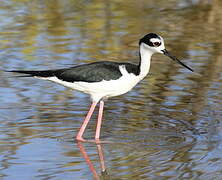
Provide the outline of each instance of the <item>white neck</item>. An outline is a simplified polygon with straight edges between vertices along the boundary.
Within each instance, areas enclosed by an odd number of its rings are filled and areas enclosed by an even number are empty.
[[[142,78],[143,78],[148,74],[150,67],[151,60],[151,56],[152,56],[154,52],[148,49],[142,44],[140,46],[140,57],[141,55],[140,59],[141,57],[140,64],[140,72],[139,76]]]

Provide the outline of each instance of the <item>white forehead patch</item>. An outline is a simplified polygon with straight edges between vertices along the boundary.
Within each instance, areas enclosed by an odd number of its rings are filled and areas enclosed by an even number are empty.
[[[151,38],[150,40],[152,43],[157,42],[161,42],[161,40],[157,38]]]

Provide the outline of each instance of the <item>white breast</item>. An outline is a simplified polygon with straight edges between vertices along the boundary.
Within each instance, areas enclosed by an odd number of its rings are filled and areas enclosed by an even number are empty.
[[[91,95],[92,100],[97,102],[98,101],[102,98],[107,98],[120,95],[125,93],[131,90],[141,79],[141,77],[137,76],[132,73],[128,73],[125,68],[125,66],[120,66],[120,70],[122,74],[122,75],[119,79],[115,80],[110,80],[108,81],[104,80],[100,82],[92,82],[94,83],[86,82],[73,82],[75,83],[68,82],[61,80],[56,77],[42,78],[40,79],[44,79],[52,81],[58,83],[62,85]]]

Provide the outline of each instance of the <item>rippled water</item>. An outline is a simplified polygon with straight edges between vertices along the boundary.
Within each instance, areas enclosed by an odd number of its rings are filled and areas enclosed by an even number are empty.
[[[209,180],[222,179],[222,119],[222,53],[221,49],[222,39],[222,5],[221,0],[196,0],[148,1],[142,0],[136,1],[106,0],[102,1],[50,0],[41,1],[17,0],[2,0],[0,10],[0,64],[2,70],[21,69],[40,69],[61,68],[89,62],[106,60],[131,62],[136,63],[138,59],[138,39],[148,32],[155,32],[162,35],[165,39],[165,45],[172,53],[194,69],[196,73],[192,73],[161,55],[153,55],[151,71],[147,77],[130,92],[122,96],[113,98],[105,102],[105,111],[102,129],[102,139],[116,143],[97,145],[93,143],[76,143],[74,137],[78,130],[90,104],[88,96],[83,94],[49,82],[30,78],[17,78],[12,74],[1,71],[0,92],[0,178],[5,180],[18,179],[77,179],[86,180],[95,178],[108,179],[204,179]],[[96,114],[88,126],[85,138],[91,138],[95,134]],[[106,164],[100,164],[102,157]]]

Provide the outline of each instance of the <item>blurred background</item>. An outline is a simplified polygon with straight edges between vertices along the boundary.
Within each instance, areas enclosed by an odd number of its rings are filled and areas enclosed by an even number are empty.
[[[222,90],[222,53],[221,49],[222,39],[222,0],[157,0],[153,1],[141,0],[81,0],[1,0],[0,11],[0,70],[27,69],[37,70],[69,67],[80,64],[106,60],[113,61],[138,63],[138,40],[144,35],[150,32],[160,34],[165,40],[165,47],[185,63],[194,69],[195,73],[190,72],[161,54],[153,56],[151,70],[148,76],[130,92],[124,95],[110,99],[105,104],[105,110],[101,139],[115,142],[115,144],[102,144],[107,172],[105,176],[101,172],[96,145],[91,143],[84,143],[83,145],[101,179],[183,179],[220,180],[222,171]],[[32,78],[16,78],[14,74],[0,71],[0,178],[5,180],[18,179],[26,180],[35,179],[79,179],[84,180],[93,179],[93,175],[74,139],[91,103],[88,96],[53,83]],[[86,131],[85,138],[89,139],[95,136],[96,112]]]

